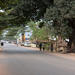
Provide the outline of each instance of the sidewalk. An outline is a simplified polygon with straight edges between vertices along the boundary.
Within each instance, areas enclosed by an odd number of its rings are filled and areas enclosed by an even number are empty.
[[[28,49],[37,50],[39,51],[39,48],[30,47],[26,47],[19,45],[17,46],[23,47]],[[43,52],[52,53],[50,50],[47,50],[43,51],[42,49]],[[65,53],[69,55],[74,55],[75,57],[75,53]],[[56,52],[55,51],[55,50],[52,52],[55,53],[63,54],[64,53]]]

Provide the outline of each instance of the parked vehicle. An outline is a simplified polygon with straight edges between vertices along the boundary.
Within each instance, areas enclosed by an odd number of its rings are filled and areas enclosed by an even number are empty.
[[[24,46],[24,43],[21,43],[21,46]]]
[[[27,45],[27,43],[24,43],[25,48]]]
[[[23,45],[26,47],[30,47],[31,45],[31,43],[27,43],[27,42]]]

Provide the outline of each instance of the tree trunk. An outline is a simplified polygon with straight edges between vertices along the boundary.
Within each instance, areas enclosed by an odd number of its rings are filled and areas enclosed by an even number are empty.
[[[49,37],[48,39],[48,51],[49,49]]]
[[[71,39],[71,48],[73,53],[75,53],[75,30],[74,28],[73,33]]]
[[[57,37],[56,39],[56,53],[57,51]]]
[[[71,20],[69,25],[72,27],[73,31],[72,34],[69,38],[69,45],[71,48],[73,53],[75,53],[75,19],[72,20],[72,22]]]

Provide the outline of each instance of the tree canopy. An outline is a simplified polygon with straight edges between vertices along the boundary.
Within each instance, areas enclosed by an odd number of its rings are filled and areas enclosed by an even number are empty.
[[[51,5],[49,9],[48,7],[44,16],[44,18],[46,21],[53,20],[53,25],[55,29],[55,33],[63,37],[69,37],[71,44],[73,42],[74,45],[75,41],[75,35],[74,37],[75,33],[75,1],[73,0],[54,0],[54,4],[52,7]]]
[[[75,1],[73,0],[55,0],[54,5],[55,6],[50,6],[52,7],[48,8],[45,14],[45,17],[44,17],[46,21],[51,20],[55,21],[54,22],[55,32],[61,35],[62,36],[66,36],[67,37],[71,34],[72,30],[74,27],[74,25],[70,25],[70,21],[73,21],[75,14],[75,3],[74,5]]]
[[[7,28],[6,31],[8,31],[6,35],[7,36],[9,36],[16,37],[14,36],[18,37],[20,33],[21,34],[27,32],[28,30],[27,31],[28,27],[26,25],[25,28],[22,24],[21,26],[15,26]]]
[[[1,13],[0,11],[0,22],[2,22],[6,21],[6,26],[9,21],[9,25],[10,25],[14,26],[12,25],[17,26],[15,25],[19,26],[23,24],[24,26],[25,24],[26,23],[30,21],[30,19],[35,20],[43,19],[43,16],[46,11],[46,7],[47,8],[51,5],[53,4],[53,0],[40,0],[42,1],[34,0],[0,0],[1,5],[0,6],[1,10],[3,10],[5,11]]]
[[[29,21],[30,19],[34,20],[38,20],[42,18],[43,18],[44,13],[46,12],[46,8],[47,8],[51,5],[53,4],[53,0],[40,0],[42,1],[34,0],[19,0],[16,6],[15,5],[15,9],[12,11],[11,12],[9,15],[19,16],[17,17],[21,19],[22,18],[24,18],[25,21]]]
[[[18,2],[18,0],[0,0],[0,7],[3,9],[11,5],[12,4],[14,4]]]

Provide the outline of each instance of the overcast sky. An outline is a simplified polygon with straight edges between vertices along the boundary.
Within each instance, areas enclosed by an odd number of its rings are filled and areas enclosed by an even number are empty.
[[[26,32],[25,35],[25,37],[28,37],[28,38],[33,34],[30,32]],[[28,35],[29,35],[30,36],[28,36]]]
[[[0,10],[0,12],[5,12],[2,10]]]

